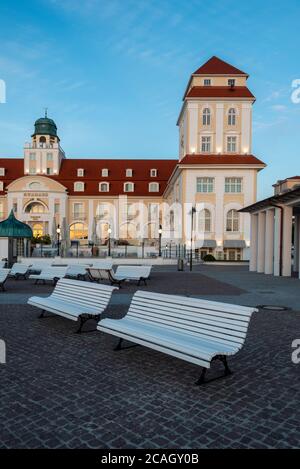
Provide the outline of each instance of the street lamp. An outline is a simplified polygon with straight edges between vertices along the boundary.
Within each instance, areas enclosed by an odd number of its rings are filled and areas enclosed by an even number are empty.
[[[159,239],[159,257],[163,256],[162,255],[161,249],[162,233],[162,225],[159,225],[159,231],[158,229]]]
[[[57,241],[58,253],[58,257],[60,254],[60,234],[61,232],[60,225],[58,225],[56,230],[57,236]]]
[[[191,212],[191,233],[190,250],[190,271],[192,271],[192,255],[193,255],[192,251],[193,239],[193,225],[194,225],[193,221],[194,215],[196,212],[196,208],[194,207],[192,207]]]
[[[111,228],[108,228],[108,237],[109,235],[108,240],[108,255],[110,258],[111,254],[111,235],[112,231]]]

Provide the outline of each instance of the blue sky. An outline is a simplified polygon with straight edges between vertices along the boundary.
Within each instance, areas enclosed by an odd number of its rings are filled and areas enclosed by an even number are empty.
[[[291,102],[292,81],[300,77],[300,37],[299,28],[300,0],[252,2],[192,0],[43,0],[12,1],[0,0],[0,79],[5,80],[7,88],[7,103],[0,105],[0,157],[21,157],[24,142],[29,140],[35,119],[43,115],[44,106],[49,108],[49,114],[57,123],[63,147],[69,157],[95,157],[176,158],[178,153],[178,136],[176,121],[180,109],[183,92],[190,74],[211,56],[216,55],[249,73],[248,86],[257,97],[253,117],[253,152],[268,164],[268,168],[261,172],[259,178],[259,197],[271,194],[271,185],[276,179],[300,174],[300,105]]]

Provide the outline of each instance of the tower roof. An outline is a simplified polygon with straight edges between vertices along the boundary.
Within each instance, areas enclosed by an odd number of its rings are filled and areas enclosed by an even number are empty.
[[[215,56],[213,56],[198,69],[194,73],[193,75],[241,75],[248,76],[246,73],[240,70],[226,62]]]
[[[31,238],[33,235],[32,230],[30,226],[16,219],[12,209],[9,216],[6,220],[0,222],[0,237],[17,238]]]
[[[48,118],[47,114],[46,112],[45,116],[36,120],[34,124],[35,128],[33,136],[36,135],[49,135],[57,137],[57,127],[55,123],[52,119]]]

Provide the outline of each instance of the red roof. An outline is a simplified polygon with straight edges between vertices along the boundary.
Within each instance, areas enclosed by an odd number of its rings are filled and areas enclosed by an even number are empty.
[[[134,182],[134,192],[129,194],[132,196],[161,196],[165,189],[168,181],[178,161],[179,160],[134,160],[130,159],[126,160],[100,159],[66,159],[62,161],[59,175],[39,175],[48,177],[61,183],[67,190],[70,195],[103,195],[112,196],[124,194],[123,187],[124,182]],[[0,179],[4,181],[4,189],[12,182],[17,179],[24,176],[24,160],[19,158],[18,159],[8,158],[0,158],[0,167],[5,167],[5,176]],[[110,185],[109,192],[100,194],[99,189],[99,182],[109,181]],[[85,188],[84,192],[74,192],[74,181],[80,181],[85,182]],[[159,192],[149,192],[149,182],[159,182]],[[108,169],[109,177],[101,177],[101,169]],[[133,177],[126,177],[126,169],[133,169]],[[157,177],[150,177],[150,169],[157,169]],[[77,175],[77,169],[84,169],[84,177],[78,177]]]
[[[256,165],[260,165],[267,166],[260,160],[252,155],[245,155],[237,154],[233,155],[223,154],[219,155],[211,154],[204,155],[194,154],[188,154],[180,161],[179,165],[193,165],[191,164],[200,165]]]
[[[189,91],[185,97],[192,98],[227,98],[231,99],[238,98],[248,98],[255,99],[254,95],[250,91],[247,87],[239,86],[232,87],[228,86],[216,87],[218,86],[193,86]]]
[[[194,75],[241,75],[248,76],[246,73],[240,70],[215,56],[213,56],[197,70],[194,73]]]

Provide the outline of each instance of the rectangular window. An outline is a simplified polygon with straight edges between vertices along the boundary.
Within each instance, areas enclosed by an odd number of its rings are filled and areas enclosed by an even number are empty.
[[[132,177],[133,173],[132,169],[126,169],[126,177]]]
[[[55,203],[54,206],[54,213],[57,214],[60,212],[60,205],[59,203]]]
[[[73,218],[78,219],[82,219],[84,214],[84,210],[83,205],[82,203],[74,203],[73,206]]]
[[[204,86],[211,86],[211,79],[204,79]]]
[[[211,151],[211,137],[209,136],[207,137],[202,137],[201,144],[201,151],[207,153]]]
[[[227,137],[227,152],[230,152],[235,153],[237,150],[237,137]]]
[[[197,180],[197,192],[204,193],[210,193],[214,192],[214,178],[206,177],[198,177]]]
[[[77,169],[77,176],[79,177],[83,177],[84,175],[84,169]]]
[[[5,176],[5,169],[4,168],[0,168],[0,176]]]
[[[30,153],[29,157],[31,161],[35,161],[36,157],[36,154],[34,153]]]
[[[14,213],[16,213],[18,208],[18,207],[17,203],[13,203],[13,209]]]
[[[241,193],[242,191],[242,178],[236,178],[232,177],[234,178],[225,178],[225,193]]]
[[[101,173],[102,177],[108,177],[108,170],[109,169],[105,168],[103,169],[102,169]]]
[[[53,159],[53,154],[51,153],[47,153],[47,161],[52,161]]]
[[[3,191],[4,187],[3,181],[0,181],[0,191]]]
[[[47,175],[52,175],[53,173],[53,169],[51,168],[47,168],[47,169],[46,171]]]
[[[228,79],[228,86],[232,86],[231,87],[235,86],[235,79]]]
[[[157,177],[157,169],[151,169],[150,172],[150,176],[153,177]]]

